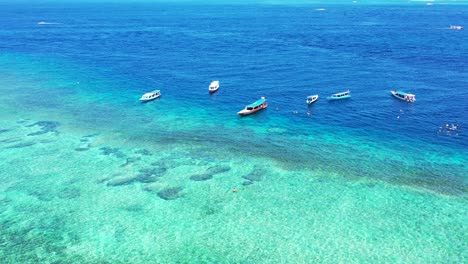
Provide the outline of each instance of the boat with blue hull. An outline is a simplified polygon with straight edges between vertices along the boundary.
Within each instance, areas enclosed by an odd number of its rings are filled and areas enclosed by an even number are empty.
[[[350,92],[350,90],[347,90],[347,91],[334,94],[326,98],[329,100],[337,100],[346,99],[351,97]]]
[[[263,109],[267,108],[268,105],[266,101],[266,98],[262,96],[261,99],[260,99],[253,103],[249,105],[248,105],[242,110],[237,113],[242,116],[243,116],[251,114]]]

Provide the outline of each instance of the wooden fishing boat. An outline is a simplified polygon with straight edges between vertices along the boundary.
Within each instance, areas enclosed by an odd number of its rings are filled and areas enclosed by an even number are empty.
[[[253,103],[249,105],[248,105],[242,110],[237,113],[242,116],[243,116],[251,114],[263,109],[267,108],[268,105],[266,101],[265,97],[262,96],[261,99],[260,99]]]
[[[347,90],[347,91],[334,94],[326,98],[329,100],[337,100],[346,99],[351,97],[350,92],[350,90]]]
[[[402,91],[392,90],[391,89],[391,93],[394,97],[404,101],[411,102],[415,102],[416,100],[415,95],[413,94],[406,93]]]

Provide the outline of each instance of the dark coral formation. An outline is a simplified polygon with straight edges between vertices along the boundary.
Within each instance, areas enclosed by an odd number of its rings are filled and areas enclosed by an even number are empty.
[[[213,166],[209,168],[208,169],[206,172],[212,174],[218,174],[226,172],[230,170],[231,168],[229,166],[221,165],[216,165],[218,166]]]
[[[19,138],[8,138],[6,139],[0,140],[0,143],[11,143],[21,141],[21,139]]]
[[[41,127],[39,131],[28,134],[28,136],[35,136],[45,134],[51,132],[58,133],[57,128],[60,124],[59,122],[53,121],[40,121],[38,122],[37,122],[27,126],[28,127],[38,126]]]
[[[89,150],[89,147],[85,146],[80,146],[82,147],[75,148],[75,151],[80,151],[78,152],[82,151],[86,151]]]
[[[83,138],[89,138],[98,136],[100,134],[95,133],[95,134],[84,135]]]
[[[138,161],[142,159],[139,157],[130,157],[128,158],[127,158],[125,163],[121,166],[126,166],[130,164]]]
[[[213,178],[213,175],[208,173],[203,173],[199,174],[195,174],[190,177],[190,180],[195,181],[204,181],[209,180]]]
[[[81,193],[79,189],[75,187],[67,187],[63,189],[58,193],[58,197],[62,199],[73,199],[79,197],[80,197]]]
[[[181,192],[183,188],[181,187],[173,187],[171,188],[166,188],[158,192],[157,194],[161,199],[168,200],[173,200],[178,198],[182,196],[180,192]]]
[[[139,173],[136,179],[138,181],[144,183],[149,183],[154,182],[158,180],[158,178],[162,177],[163,175],[167,170],[166,168],[162,167],[155,167],[157,168],[153,168],[143,169],[139,170]]]
[[[223,173],[229,171],[231,168],[228,166],[220,165],[216,165],[218,166],[213,166],[207,169],[204,173],[200,173],[194,174],[190,176],[190,180],[195,181],[206,181],[211,179],[215,176],[214,175]]]
[[[252,184],[255,182],[251,181],[245,181],[241,184],[244,186],[247,186]]]
[[[136,151],[135,150],[135,154],[138,154],[146,156],[151,156],[152,154],[151,152],[145,149],[141,149]]]
[[[124,153],[119,150],[121,149],[109,147],[101,147],[100,150],[101,150],[103,155],[110,156],[112,155],[118,158],[122,158],[126,156],[125,155]]]
[[[42,201],[50,201],[55,198],[54,197],[55,195],[47,190],[43,188],[38,188],[34,189],[28,189],[27,191],[29,195],[34,196],[39,200]]]
[[[257,181],[257,182],[262,180],[265,173],[265,171],[261,169],[254,169],[253,171],[246,175],[245,175],[241,177],[249,181],[253,182]]]
[[[107,182],[107,186],[116,186],[127,185],[132,183],[136,181],[138,179],[134,176],[119,176],[111,179]]]
[[[4,147],[8,149],[21,148],[28,147],[36,144],[36,142],[22,142],[24,143],[20,143],[6,147]]]

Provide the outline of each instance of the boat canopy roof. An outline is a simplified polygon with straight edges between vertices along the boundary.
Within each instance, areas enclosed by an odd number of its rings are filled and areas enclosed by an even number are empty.
[[[339,95],[346,94],[350,93],[350,90],[347,90],[347,91],[336,93],[331,96],[335,96]]]
[[[397,92],[396,90],[396,93],[404,96],[413,96],[415,95],[411,94],[398,90]]]
[[[215,86],[219,84],[219,81],[217,80],[213,81],[212,81],[210,85],[211,86]]]
[[[258,106],[264,103],[266,100],[263,96],[262,98],[251,104],[246,106],[247,107],[253,107],[253,108]]]

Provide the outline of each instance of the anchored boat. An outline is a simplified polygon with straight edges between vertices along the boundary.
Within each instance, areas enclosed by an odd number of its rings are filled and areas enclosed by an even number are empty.
[[[266,101],[265,97],[262,96],[261,99],[260,99],[255,102],[251,104],[246,106],[245,109],[242,110],[237,113],[242,116],[243,116],[251,114],[260,110],[265,109],[268,105]]]
[[[402,91],[392,90],[391,92],[393,96],[401,100],[403,100],[409,102],[414,102],[416,101],[415,96],[416,95],[412,94],[406,93]]]
[[[154,90],[154,91],[147,93],[144,94],[139,100],[142,102],[147,102],[155,99],[161,96],[160,90]]]
[[[339,93],[334,94],[326,98],[329,100],[337,100],[349,98],[351,97],[350,92],[350,90],[347,90],[347,91]]]
[[[450,28],[452,30],[462,30],[463,28],[463,26],[455,25],[451,25]]]
[[[308,96],[306,101],[309,105],[315,102],[320,97],[317,95],[310,95],[312,96]]]
[[[218,91],[219,87],[219,82],[220,81],[216,80],[212,82],[211,83],[209,87],[209,93],[216,93],[214,92]]]

